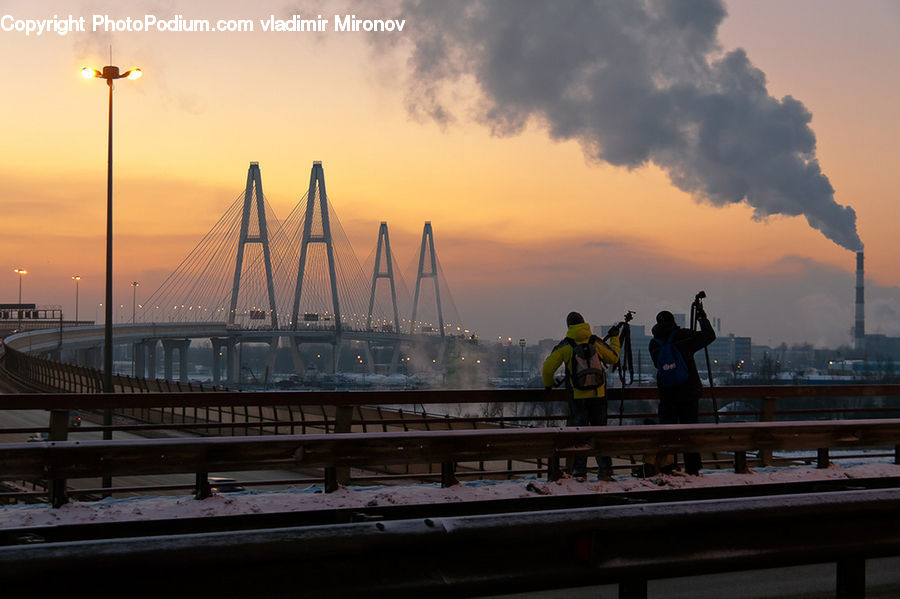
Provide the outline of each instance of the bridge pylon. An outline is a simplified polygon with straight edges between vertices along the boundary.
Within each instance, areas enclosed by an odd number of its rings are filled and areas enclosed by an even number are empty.
[[[417,272],[415,292],[410,323],[410,334],[414,334],[422,279],[433,279],[435,294],[440,336],[444,339],[445,329],[441,301],[439,279],[432,226],[430,221],[426,221],[424,226]]]
[[[266,276],[266,280],[269,304],[271,325],[274,330],[278,328],[274,283],[272,265],[260,170],[258,162],[251,162],[248,170],[241,224],[239,241],[237,251],[231,299],[227,321],[228,325],[233,325],[235,321],[244,256],[244,249],[247,243],[258,243],[262,245]],[[251,230],[251,223],[255,225]]]
[[[372,323],[378,279],[387,279],[389,283],[393,313],[392,331],[399,332],[400,323],[396,289],[393,266],[393,261],[387,223],[383,221],[380,225],[374,264],[369,305],[366,317],[366,329],[372,331]],[[400,343],[396,342],[393,349],[390,366],[390,371],[393,375],[397,370],[400,350]],[[371,349],[371,342],[367,342],[367,349],[369,363],[374,365]]]
[[[399,313],[393,267],[393,262],[387,223],[382,221],[379,231],[372,280],[370,298],[366,323],[367,330],[372,330],[372,322],[377,283],[379,278],[385,278],[389,281],[394,319],[393,326],[395,331],[399,331]]]
[[[298,266],[298,272],[291,317],[292,329],[297,330],[301,321],[300,306],[307,263],[309,245],[315,243],[324,244],[327,258],[335,336],[333,343],[333,371],[337,370],[340,357],[341,336],[342,330],[341,313],[338,292],[334,249],[328,207],[328,202],[323,169],[321,161],[314,161],[311,169]],[[313,225],[318,207],[318,222],[321,230],[313,231]]]
[[[336,270],[333,244],[328,209],[328,203],[324,177],[324,173],[321,161],[315,161],[311,170],[298,265],[298,273],[291,316],[293,330],[297,329],[301,319],[299,313],[307,262],[309,243],[324,243],[326,251],[335,330],[339,334],[342,328],[340,306],[338,295]],[[317,206],[319,211],[321,231],[312,232]]]

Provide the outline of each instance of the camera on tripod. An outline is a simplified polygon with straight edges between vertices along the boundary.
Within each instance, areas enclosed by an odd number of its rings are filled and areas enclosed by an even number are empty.
[[[695,296],[694,300],[693,305],[700,306],[702,306],[702,299],[705,299],[707,296],[705,291],[701,290]]]
[[[691,326],[691,330],[696,330],[699,318],[706,318],[706,314],[701,301],[708,296],[705,291],[701,290],[696,294],[691,306],[691,317],[690,322]]]

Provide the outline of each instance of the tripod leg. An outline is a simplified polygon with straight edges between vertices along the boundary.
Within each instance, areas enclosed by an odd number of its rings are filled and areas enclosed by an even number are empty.
[[[713,377],[710,365],[710,361],[709,356],[708,347],[704,348],[707,366],[709,382],[710,386],[710,392],[714,414],[714,420],[716,424],[719,424],[719,418],[717,401],[715,396],[714,387]]]

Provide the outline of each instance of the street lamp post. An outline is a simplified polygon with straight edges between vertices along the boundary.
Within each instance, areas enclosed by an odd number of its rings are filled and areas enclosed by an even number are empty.
[[[136,281],[132,281],[131,285],[133,288],[133,309],[132,324],[135,325],[136,303],[136,289],[139,285],[139,282]],[[136,357],[134,349],[132,349],[132,376],[135,376],[136,368]]]
[[[140,282],[134,281],[130,284],[133,288],[133,307],[132,324],[135,324],[136,320],[136,289],[139,285]]]
[[[81,279],[81,275],[76,275],[71,277],[75,282],[76,289],[75,300],[75,325],[78,325],[79,298],[79,283]]]
[[[135,68],[120,74],[118,67],[109,65],[103,67],[102,71],[88,67],[84,67],[81,72],[85,78],[100,78],[105,79],[108,85],[108,159],[107,182],[107,226],[105,298],[104,349],[104,359],[103,392],[108,393],[114,392],[112,379],[113,357],[112,325],[113,317],[112,284],[112,234],[113,230],[112,209],[113,136],[113,81],[120,78],[137,79],[142,75],[141,69]],[[103,439],[107,440],[112,438],[112,409],[105,409],[103,420],[104,428]],[[111,476],[103,476],[102,483],[103,488],[112,488]]]
[[[22,280],[24,276],[28,274],[28,272],[26,269],[17,268],[13,271],[19,275],[18,302],[20,305],[22,302]]]
[[[114,391],[112,381],[112,328],[113,316],[112,283],[112,185],[113,159],[113,84],[114,80],[123,78],[136,79],[142,75],[141,69],[132,69],[120,74],[118,66],[104,66],[102,71],[88,67],[84,67],[81,72],[85,78],[98,78],[105,79],[108,85],[108,159],[107,182],[107,222],[106,273],[104,353],[104,373],[103,382],[104,392],[109,393]],[[109,416],[110,423],[106,422],[108,414],[104,414],[104,424],[111,424],[111,412]],[[107,438],[108,431],[104,431],[104,438]]]

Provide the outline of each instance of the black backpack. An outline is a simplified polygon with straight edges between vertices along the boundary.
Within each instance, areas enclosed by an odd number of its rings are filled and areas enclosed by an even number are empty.
[[[605,382],[605,366],[596,350],[595,343],[601,340],[592,334],[586,343],[577,344],[573,339],[566,336],[565,340],[573,349],[571,361],[566,364],[572,386],[576,389],[583,390],[595,390],[603,386]]]

